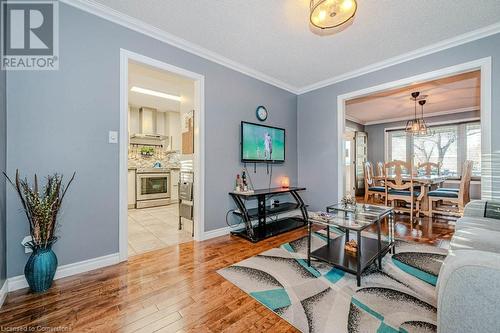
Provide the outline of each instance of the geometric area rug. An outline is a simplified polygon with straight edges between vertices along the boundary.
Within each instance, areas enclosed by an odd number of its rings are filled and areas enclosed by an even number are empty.
[[[448,250],[433,246],[396,240],[396,254],[385,254],[380,271],[375,263],[366,269],[362,276],[361,287],[357,287],[355,275],[349,274],[320,261],[311,260],[311,268],[307,264],[307,236],[264,252],[218,271],[218,273],[302,332],[306,333],[377,332],[385,333],[390,332],[436,332],[437,326],[435,286],[440,268]],[[326,244],[326,234],[321,231],[313,233],[312,244],[312,251]],[[332,229],[331,238],[338,237],[341,231]]]

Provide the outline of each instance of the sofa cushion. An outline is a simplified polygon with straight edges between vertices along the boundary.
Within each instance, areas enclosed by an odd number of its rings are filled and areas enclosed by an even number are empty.
[[[500,326],[500,317],[498,309],[498,299],[500,299],[500,256],[496,253],[467,250],[463,251],[454,251],[450,252],[441,268],[436,288],[437,302],[437,325],[439,333],[463,333],[468,332],[497,333]]]
[[[452,238],[450,245],[450,251],[463,250],[475,250],[492,252],[496,253],[500,253],[500,232],[486,229],[470,227],[457,230]]]
[[[458,198],[458,194],[457,192],[449,191],[436,190],[434,191],[430,191],[428,194],[428,196],[432,197],[436,197],[453,198]]]
[[[397,190],[393,189],[388,191],[388,194],[393,195],[400,195],[409,196],[411,195],[409,190]],[[414,190],[413,195],[416,197],[420,195],[420,192]]]
[[[466,205],[464,211],[464,216],[473,217],[484,217],[484,214],[486,206],[487,201],[483,200],[473,200]]]
[[[459,230],[467,228],[480,228],[500,232],[500,220],[480,217],[471,217],[465,216],[459,219],[458,219],[456,223],[455,230]]]
[[[385,187],[379,186],[375,186],[373,187],[369,187],[369,190],[372,191],[381,192],[385,192]]]

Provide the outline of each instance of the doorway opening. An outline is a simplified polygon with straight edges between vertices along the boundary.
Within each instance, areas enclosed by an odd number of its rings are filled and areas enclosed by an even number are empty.
[[[405,139],[406,145],[398,144],[399,150],[393,144],[398,143],[397,130],[404,130],[406,122],[412,115],[403,114],[406,109],[411,110],[410,95],[413,90],[422,90],[429,102],[426,106],[426,111],[444,101],[437,97],[451,92],[445,88],[437,93],[440,84],[449,88],[454,84],[463,85],[469,77],[469,82],[476,80],[476,86],[451,89],[452,94],[457,93],[456,98],[444,98],[450,102],[446,110],[435,110],[434,115],[444,118],[434,122],[430,121],[431,132],[449,131],[442,136],[450,135],[455,138],[452,143],[459,146],[449,150],[449,158],[441,161],[443,156],[437,155],[437,162],[442,162],[450,176],[449,187],[455,187],[459,181],[452,178],[460,175],[463,160],[475,160],[473,171],[475,176],[474,197],[488,200],[493,194],[492,188],[491,141],[491,58],[484,58],[399,80],[355,91],[338,96],[337,103],[338,147],[339,161],[345,160],[345,131],[352,123],[361,128],[355,130],[366,134],[368,143],[367,160],[373,159],[374,163],[405,158],[413,164],[436,157],[430,144],[432,137]],[[387,104],[375,106],[366,110],[367,117],[379,117],[382,119],[357,119],[355,110],[357,106],[366,107],[366,103],[379,98],[384,100]],[[346,193],[345,169],[346,163],[341,163],[338,173],[338,198],[342,198]],[[464,100],[472,103],[469,107],[452,106],[454,102],[461,104]],[[396,94],[406,92],[405,103],[402,105]],[[368,126],[372,127],[381,126],[382,130],[366,132]],[[402,122],[400,126],[384,126],[384,123]],[[397,107],[394,115],[385,114],[393,106]],[[459,114],[464,117],[459,121],[450,119]],[[471,95],[466,95],[461,88],[465,88]],[[364,184],[354,182],[364,190]],[[444,128],[446,124],[456,128]],[[433,116],[426,113],[426,117],[430,119]],[[423,153],[416,150],[423,148]],[[471,137],[467,139],[467,132]],[[479,150],[473,146],[480,146]],[[418,110],[420,116],[420,105]],[[442,128],[437,128],[439,124]]]
[[[125,261],[128,257],[160,249],[165,247],[202,239],[203,231],[202,209],[203,203],[203,144],[200,133],[203,129],[203,76],[122,49],[121,57],[120,197],[120,259]]]

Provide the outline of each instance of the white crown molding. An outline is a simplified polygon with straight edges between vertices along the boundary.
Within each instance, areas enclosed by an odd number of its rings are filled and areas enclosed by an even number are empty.
[[[275,78],[241,64],[209,50],[159,29],[142,21],[103,5],[92,0],[59,0],[61,2],[92,14],[135,31],[201,57],[251,77],[295,94],[298,94],[299,88],[295,87]]]
[[[86,260],[70,264],[64,265],[58,267],[54,278],[55,280],[66,277],[86,272],[108,266],[116,264],[120,262],[120,258],[119,253],[115,253],[108,255],[104,256]],[[20,275],[14,277],[8,278],[7,281],[8,291],[10,292],[28,287],[28,283],[27,282],[24,275]]]
[[[381,61],[353,71],[318,82],[299,89],[299,95],[325,87],[336,83],[357,77],[389,67],[444,50],[470,42],[496,34],[500,32],[500,22],[451,38],[447,39],[425,47]]]
[[[448,115],[480,110],[480,106],[475,106],[477,107],[469,107],[457,109],[442,111],[440,111],[432,113],[428,113],[423,116],[427,119],[432,117]],[[409,116],[399,117],[392,118],[374,121],[372,121],[361,123],[362,124],[366,126],[374,125],[393,122],[409,120],[414,118],[414,116],[410,115]],[[346,119],[348,119],[347,117],[346,115]]]
[[[360,119],[353,116],[349,115],[346,114],[345,119],[353,122],[356,123],[363,125],[365,125],[365,122]]]
[[[0,289],[0,308],[1,308],[6,298],[8,291],[8,280],[5,280],[1,288]]]

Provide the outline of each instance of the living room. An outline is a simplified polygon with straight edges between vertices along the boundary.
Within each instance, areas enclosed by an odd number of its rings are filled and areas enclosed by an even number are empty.
[[[498,237],[499,164],[500,138],[493,125],[500,121],[500,95],[495,93],[500,75],[500,5],[496,0],[474,4],[464,1],[399,1],[371,2],[362,0],[166,2],[62,0],[44,1],[31,9],[29,1],[1,1],[3,18],[28,22],[22,35],[13,23],[2,25],[2,51],[0,168],[5,174],[0,183],[0,324],[5,330],[136,331],[374,332],[378,331],[423,332],[496,332],[498,325]],[[196,87],[192,128],[194,149],[192,191],[178,193],[194,198],[188,215],[192,218],[193,239],[128,258],[126,248],[127,196],[128,119],[126,63],[134,60],[190,78]],[[472,156],[460,143],[468,137],[456,135],[456,163],[430,154],[427,161],[445,166],[428,177],[449,177],[428,190],[418,171],[399,169],[378,175],[376,163],[399,161],[398,152],[373,139],[368,123],[381,120],[362,119],[370,148],[365,159],[373,163],[373,175],[389,196],[389,181],[400,187],[392,190],[426,193],[449,187],[461,187],[463,163],[472,159],[470,185],[464,200],[438,200],[429,206],[431,196],[405,201],[403,195],[392,201],[376,193],[357,205],[346,190],[344,133],[349,124],[349,110],[357,100],[397,89],[405,91],[394,112],[405,113],[403,122],[425,119],[429,135],[408,134],[407,146],[440,130],[430,114],[441,112],[439,96],[446,94],[447,109],[462,109],[471,123],[454,122],[459,134],[478,124],[480,146]],[[460,75],[474,75],[475,105],[451,106],[466,94],[448,95],[428,82],[445,81]],[[388,138],[407,127],[397,125],[376,132]],[[142,87],[171,95],[168,87]],[[442,211],[457,210],[454,216],[443,216]],[[407,164],[417,155],[407,150]],[[442,212],[429,213],[430,206]],[[192,16],[186,26],[186,13]],[[54,199],[55,205],[42,204]]]

